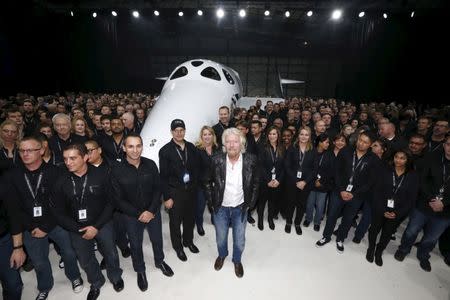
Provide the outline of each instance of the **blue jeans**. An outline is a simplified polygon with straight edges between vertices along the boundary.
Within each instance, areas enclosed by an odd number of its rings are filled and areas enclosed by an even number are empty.
[[[202,227],[203,227],[203,217],[206,205],[206,200],[203,189],[199,188],[198,190],[197,197],[196,206],[195,217],[195,221],[197,228]]]
[[[24,231],[23,235],[24,243],[35,270],[38,284],[38,290],[41,292],[46,292],[52,289],[54,282],[52,274],[52,271],[49,259],[49,238],[53,240],[59,247],[61,256],[64,262],[64,271],[67,278],[71,281],[81,277],[80,272],[78,267],[76,255],[72,246],[69,234],[68,232],[59,226],[57,226],[49,232],[44,238],[38,238],[32,237],[30,231]]]
[[[105,260],[108,279],[113,283],[115,283],[121,279],[122,271],[119,264],[118,252],[115,243],[113,227],[112,221],[110,221],[100,229],[94,239],[90,240],[83,239],[81,233],[71,232],[70,234],[72,242],[74,248],[81,266],[87,275],[88,281],[93,288],[100,288],[105,283],[105,279],[101,271],[100,266],[95,256],[94,245],[94,241],[98,243],[99,250],[103,255]]]
[[[119,249],[123,250],[127,248],[128,246],[129,241],[127,237],[127,234],[123,218],[123,214],[117,211],[116,210],[113,214],[113,222],[115,237],[115,242]]]
[[[2,287],[4,300],[20,300],[21,298],[23,285],[21,277],[19,271],[15,269],[10,267],[10,258],[13,250],[13,246],[11,236],[7,234],[0,239],[0,280]]]
[[[355,231],[355,238],[359,239],[360,240],[364,237],[367,232],[372,220],[372,211],[370,202],[371,201],[366,198],[366,199],[363,204],[362,211],[362,217]]]
[[[410,251],[412,246],[416,240],[418,234],[423,228],[424,234],[420,243],[418,246],[417,257],[420,260],[428,260],[430,257],[429,253],[433,250],[439,238],[442,234],[450,225],[450,218],[446,217],[441,217],[427,214],[415,208],[411,213],[408,225],[402,237],[401,244],[398,250],[404,254],[408,254]]]
[[[309,195],[307,200],[306,213],[305,220],[310,223],[313,221],[314,208],[316,212],[314,216],[314,225],[320,225],[324,212],[326,201],[326,199],[327,193],[316,191],[311,191]]]
[[[214,213],[214,223],[216,230],[216,239],[219,256],[225,258],[228,254],[228,232],[229,226],[231,223],[233,239],[233,257],[232,259],[233,263],[240,263],[245,246],[245,230],[247,221],[246,212],[239,207],[226,207],[222,206]]]
[[[161,217],[161,213],[158,211],[153,219],[147,224],[140,222],[137,218],[126,215],[123,216],[125,223],[124,223],[130,243],[130,247],[132,260],[134,271],[138,273],[145,272],[146,269],[143,254],[143,243],[144,229],[147,229],[152,246],[155,265],[158,265],[163,262],[164,258],[162,232]]]

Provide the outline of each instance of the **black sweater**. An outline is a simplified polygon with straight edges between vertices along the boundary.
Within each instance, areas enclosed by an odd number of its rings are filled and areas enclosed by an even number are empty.
[[[67,140],[63,140],[56,134],[49,139],[49,145],[50,149],[55,157],[55,161],[56,165],[60,166],[64,164],[63,152],[64,148],[70,144],[77,143],[83,143],[81,137],[77,135],[73,134],[70,134],[69,138]]]
[[[315,162],[316,157],[313,149],[311,150],[305,151],[303,161],[301,169],[299,165],[300,157],[300,152],[298,146],[292,146],[287,150],[284,164],[287,184],[295,184],[299,181],[305,181],[306,183],[305,190],[312,189],[314,181],[317,175],[317,165]],[[302,171],[302,175],[301,179],[297,178],[297,172]]]

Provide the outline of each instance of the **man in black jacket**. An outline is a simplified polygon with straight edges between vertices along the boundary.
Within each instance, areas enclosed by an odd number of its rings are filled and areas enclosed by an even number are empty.
[[[95,256],[94,247],[94,240],[96,241],[105,259],[107,274],[116,291],[120,292],[124,287],[124,283],[121,277],[122,271],[119,265],[119,259],[117,250],[115,246],[112,219],[113,206],[110,200],[109,184],[106,170],[87,164],[88,158],[86,146],[82,144],[73,144],[66,147],[63,152],[65,164],[69,172],[59,179],[53,192],[51,205],[53,209],[53,213],[59,225],[69,231],[73,246],[81,266],[86,272],[91,288],[87,298],[89,300],[97,299],[100,293],[101,286],[105,283],[105,279],[101,272],[100,266]]]
[[[7,176],[10,186],[8,200],[17,203],[19,207],[19,213],[17,217],[22,224],[24,231],[24,241],[28,254],[33,262],[36,272],[39,293],[36,299],[41,300],[46,299],[54,284],[49,257],[49,243],[47,239],[51,238],[59,247],[65,266],[64,270],[67,278],[71,281],[74,292],[78,293],[82,291],[83,285],[75,253],[72,247],[68,232],[56,224],[49,208],[49,199],[52,186],[60,174],[57,167],[45,163],[42,158],[44,151],[39,137],[26,137],[20,142],[19,149],[20,156],[23,162],[23,166],[10,170]]]
[[[179,119],[175,119],[171,123],[172,140],[161,148],[159,152],[159,160],[161,184],[165,208],[169,210],[169,222],[171,241],[178,258],[182,261],[188,260],[182,247],[188,247],[192,253],[200,252],[193,242],[194,217],[196,196],[198,182],[200,161],[197,150],[193,144],[184,140],[185,132],[185,122]],[[180,227],[183,223],[183,236],[182,236]]]
[[[138,286],[143,292],[148,288],[148,284],[145,271],[145,266],[142,247],[144,229],[147,229],[152,244],[155,264],[157,268],[161,269],[164,275],[169,276],[173,276],[173,271],[164,261],[163,243],[160,208],[161,204],[161,198],[160,183],[158,171],[156,164],[152,160],[142,157],[143,144],[140,136],[131,132],[125,139],[124,144],[124,150],[126,157],[123,162],[114,166],[111,173],[111,185],[114,202],[119,209],[123,212],[124,222],[130,242],[133,267],[137,275],[137,280]]]
[[[241,258],[245,245],[245,232],[247,211],[249,207],[254,207],[258,196],[259,180],[257,169],[257,159],[253,154],[245,153],[245,138],[239,130],[235,128],[231,128],[224,131],[222,138],[226,153],[212,157],[212,164],[209,178],[204,179],[206,190],[206,199],[208,204],[214,212],[214,223],[216,230],[216,239],[219,254],[215,262],[214,267],[216,270],[220,270],[228,253],[228,249],[227,245],[229,224],[231,224],[234,239],[233,252],[233,261],[235,268],[235,273],[238,278],[242,277],[244,273]]]
[[[401,244],[395,254],[395,258],[399,261],[403,261],[406,255],[410,252],[411,248],[415,241],[419,232],[425,227],[424,234],[418,247],[417,256],[420,262],[420,266],[424,271],[431,272],[431,266],[429,260],[430,256],[429,254],[433,249],[442,233],[450,226],[450,214],[449,210],[450,202],[450,134],[445,137],[442,151],[428,155],[426,159],[425,168],[423,171],[419,197],[416,209],[411,213],[408,225],[402,237]]]
[[[219,108],[219,122],[213,126],[214,131],[216,135],[218,144],[219,144],[219,149],[222,144],[221,138],[223,131],[230,127],[230,111],[228,107],[227,106],[223,106]]]

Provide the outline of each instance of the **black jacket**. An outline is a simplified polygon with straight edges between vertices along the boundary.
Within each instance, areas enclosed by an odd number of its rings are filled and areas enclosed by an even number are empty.
[[[111,172],[111,188],[113,200],[118,209],[129,216],[138,218],[144,211],[149,211],[155,214],[159,211],[161,203],[160,179],[157,167],[153,160],[142,157],[138,168],[128,163],[126,159],[122,162],[113,166]]]
[[[305,151],[302,165],[301,170],[299,165],[300,157],[298,145],[292,146],[287,150],[284,163],[286,176],[286,183],[290,185],[295,185],[299,181],[305,181],[306,185],[304,190],[311,190],[317,175],[317,165],[315,162],[316,156],[313,150]],[[297,179],[297,174],[298,170],[302,172],[302,177]]]
[[[109,175],[105,168],[97,168],[88,164],[88,172],[81,178],[71,173],[67,172],[58,180],[53,191],[51,199],[51,208],[58,224],[67,230],[73,232],[78,232],[79,229],[88,226],[93,226],[99,230],[108,222],[112,219],[113,206],[111,201],[111,197],[109,179]],[[83,222],[78,221],[78,213],[79,209],[87,209],[87,220]],[[88,177],[82,205],[78,200],[81,196],[82,192],[82,188],[86,174]],[[74,190],[72,178],[76,185],[76,195],[74,195]]]
[[[280,156],[273,152],[273,148],[269,145],[261,145],[260,147],[258,161],[259,159],[260,173],[260,180],[262,184],[266,186],[272,179],[272,169],[275,168],[276,180],[280,182],[280,183],[284,181],[285,172],[284,171],[284,159],[285,151]]]
[[[49,145],[50,149],[55,157],[55,165],[60,166],[64,165],[63,151],[65,147],[69,145],[69,144],[78,143],[83,143],[82,137],[74,134],[70,134],[69,138],[67,140],[63,140],[56,134],[49,139]]]
[[[211,167],[212,159],[212,157],[216,155],[221,153],[219,150],[219,148],[213,147],[211,156],[209,155],[205,149],[203,149],[197,148],[198,153],[200,162],[200,166],[199,170],[200,172],[199,176],[200,180],[204,180],[202,179],[205,178],[205,176],[209,176],[209,172]],[[204,189],[204,185],[200,183],[199,187]]]
[[[213,157],[210,172],[204,179],[206,202],[216,210],[222,205],[224,195],[226,180],[226,166],[227,160],[225,152]],[[244,153],[242,156],[242,174],[244,198],[244,202],[242,206],[242,210],[246,210],[248,208],[253,208],[255,205],[257,200],[259,188],[259,177],[256,157],[250,153]]]
[[[123,134],[123,137],[121,141],[117,145],[113,137],[108,135],[104,134],[100,140],[99,140],[102,150],[103,157],[107,160],[108,164],[112,166],[114,164],[125,159],[125,155],[122,146],[125,138],[125,134]]]
[[[332,151],[325,151],[321,153],[318,153],[317,150],[314,150],[316,158],[315,160],[317,173],[316,178],[313,183],[314,187],[313,188],[314,191],[323,192],[327,192],[333,190],[335,185],[334,181],[335,169],[335,161],[336,159]],[[319,188],[315,187],[315,180],[318,179],[321,185]],[[318,178],[320,174],[320,179]]]

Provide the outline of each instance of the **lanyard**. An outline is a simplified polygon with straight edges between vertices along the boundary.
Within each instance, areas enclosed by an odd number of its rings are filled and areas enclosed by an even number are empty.
[[[184,154],[185,158],[183,161],[183,158],[177,146],[175,146],[175,148],[182,163],[185,168],[186,168],[187,161],[188,159],[187,151],[187,147],[185,144]]]
[[[437,146],[435,146],[432,150],[432,143],[430,140],[428,144],[430,151],[430,152],[434,152],[441,144],[442,143],[438,143]]]
[[[60,152],[62,153],[62,149],[59,136],[57,136],[57,141],[58,147]],[[72,140],[71,137],[69,137],[68,142],[68,144],[71,144]]]
[[[270,147],[270,152],[273,165],[274,167],[275,165],[275,164],[277,157],[277,153],[275,148],[275,152],[271,146]]]
[[[300,171],[302,170],[302,166],[303,164],[304,158],[306,154],[302,152],[300,148],[299,149],[299,167]]]
[[[26,173],[24,173],[24,177],[27,184],[27,186],[36,204],[36,199],[40,185],[42,180],[43,174],[44,173],[40,172],[35,189],[33,191],[31,184],[31,183]]]
[[[319,167],[320,169],[324,156],[325,156],[325,152],[323,152],[320,159],[319,163]]]
[[[114,138],[113,139],[113,146],[117,157],[119,157],[123,149],[122,148],[124,140],[124,136],[123,135],[120,141],[118,146],[117,143],[116,145]]]
[[[13,154],[13,156],[12,158],[14,165],[16,161],[17,152],[15,147],[12,152]],[[11,159],[8,154],[8,150],[5,148],[2,149],[6,159]]]
[[[352,172],[351,176],[349,180],[350,184],[354,181],[353,180],[355,174],[356,168],[357,170],[363,160],[365,154],[360,158],[357,164],[356,163],[356,162],[357,156],[356,152],[355,150],[353,157],[352,168]],[[355,167],[355,163],[356,165]]]
[[[395,175],[395,171],[394,170],[392,174],[393,186],[393,196],[395,196],[400,188],[402,184],[404,179],[406,176],[406,174],[401,176],[400,175],[401,179],[400,181],[397,186]]]
[[[87,183],[88,175],[86,174],[83,184],[82,189],[81,198],[77,197],[76,186],[75,182],[72,176],[71,175],[71,179],[73,187],[73,193],[74,195],[77,199],[81,207],[83,204],[84,197],[85,195],[85,191]]]

